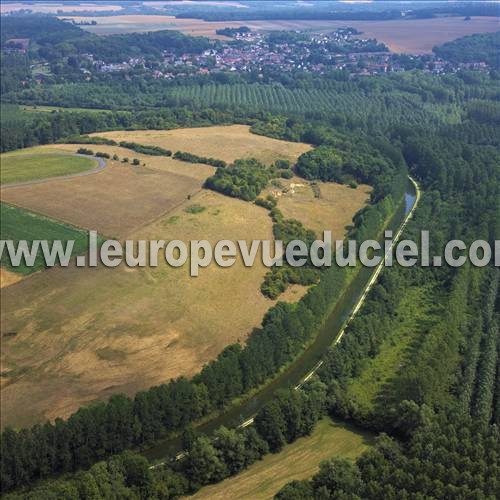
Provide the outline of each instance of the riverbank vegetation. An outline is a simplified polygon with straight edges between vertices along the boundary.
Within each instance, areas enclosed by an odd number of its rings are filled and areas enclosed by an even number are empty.
[[[339,495],[376,498],[416,496],[459,497],[494,496],[498,487],[498,432],[500,391],[498,353],[498,270],[492,266],[481,269],[469,265],[458,268],[447,266],[385,269],[356,318],[350,323],[341,342],[331,346],[317,375],[299,390],[283,389],[257,412],[254,427],[236,430],[219,429],[215,439],[196,435],[196,423],[263,385],[299,356],[341,296],[348,271],[333,267],[322,272],[318,283],[296,304],[278,302],[243,344],[233,342],[191,379],[179,378],[127,397],[114,394],[108,401],[82,408],[67,419],[19,430],[5,429],[2,436],[2,484],[8,490],[47,480],[41,490],[20,494],[24,498],[67,494],[70,499],[112,494],[142,498],[175,498],[237,473],[269,452],[277,453],[288,443],[311,433],[325,413],[383,433],[373,451],[362,456],[355,464],[336,459],[324,463],[311,481],[290,483],[277,498],[308,498]],[[417,72],[352,79],[340,72],[316,78],[308,75],[286,82],[266,74],[261,83],[240,81],[202,85],[197,79],[177,87],[154,81],[138,87],[135,82],[121,82],[109,88],[97,83],[44,86],[7,95],[13,101],[100,107],[173,106],[166,109],[101,113],[59,113],[22,117],[14,110],[5,129],[7,150],[26,143],[51,142],[66,134],[97,132],[111,128],[170,128],[186,125],[244,123],[263,136],[308,143],[318,148],[312,152],[303,151],[296,168],[311,181],[337,179],[347,182],[365,182],[373,186],[369,205],[355,217],[349,235],[359,241],[377,236],[399,205],[406,188],[408,172],[420,182],[425,193],[404,237],[420,242],[420,230],[431,231],[431,255],[441,255],[445,242],[459,238],[468,243],[479,238],[492,244],[500,233],[500,157],[498,146],[497,72],[466,71],[440,76]],[[258,197],[268,170],[254,162],[268,163],[258,158],[240,163],[241,175],[228,179],[227,169],[217,169],[218,190],[250,201]],[[126,450],[144,448],[174,433],[183,433],[186,455],[151,470],[146,460]],[[371,374],[375,375],[364,391],[359,386]],[[48,479],[66,474],[65,479]]]

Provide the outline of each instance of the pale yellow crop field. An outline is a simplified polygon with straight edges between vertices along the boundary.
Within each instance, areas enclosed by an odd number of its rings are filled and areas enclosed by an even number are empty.
[[[201,156],[212,157],[230,162],[236,159],[253,157],[265,163],[269,164],[278,159],[286,159],[294,162],[303,153],[308,151],[312,148],[306,144],[275,139],[251,133],[248,125],[230,125],[228,126],[217,126],[168,130],[118,131],[91,134],[117,141],[130,141],[143,144],[159,146],[174,151],[184,151]]]

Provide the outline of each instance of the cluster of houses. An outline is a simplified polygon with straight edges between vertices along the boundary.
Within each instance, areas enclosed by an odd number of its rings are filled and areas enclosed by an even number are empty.
[[[418,56],[407,55],[402,58],[396,54],[389,53],[384,46],[373,40],[361,38],[356,30],[351,28],[342,28],[333,32],[321,33],[291,32],[291,36],[276,34],[265,34],[249,31],[234,34],[231,42],[219,42],[209,49],[199,54],[189,53],[180,54],[167,50],[163,51],[160,59],[155,61],[147,60],[143,57],[136,57],[120,62],[109,63],[97,59],[92,53],[80,54],[87,63],[82,63],[80,69],[87,81],[99,73],[125,73],[126,78],[130,78],[129,74],[133,71],[149,75],[156,79],[174,79],[196,74],[203,75],[220,72],[261,72],[270,69],[282,72],[306,71],[320,74],[333,69],[348,69],[351,74],[368,75],[404,71],[417,67],[422,70],[434,73],[456,72],[461,69],[489,69],[485,63],[479,62],[453,65],[432,55]],[[12,39],[6,41],[3,50],[9,52],[26,53],[29,47],[29,39]],[[34,78],[41,84],[50,72],[49,68],[39,69],[40,63],[32,68]]]
[[[152,75],[156,78],[165,78],[169,79],[194,73],[205,74],[216,72],[240,72],[261,71],[267,68],[275,68],[282,72],[291,72],[297,70],[303,70],[320,73],[337,64],[336,58],[345,59],[345,52],[337,54],[329,52],[327,46],[333,43],[339,46],[347,45],[357,51],[362,50],[363,46],[372,41],[353,38],[353,33],[347,29],[325,34],[310,34],[307,40],[295,40],[278,43],[269,40],[269,36],[253,32],[237,34],[233,37],[242,43],[221,43],[219,47],[207,50],[200,54],[186,54],[178,55],[172,52],[164,51],[161,70],[156,67]],[[325,62],[318,62],[311,58],[311,53],[320,51],[324,53]]]
[[[125,72],[135,69],[142,69],[156,78],[170,79],[191,74],[207,74],[215,72],[240,72],[261,71],[267,68],[275,68],[282,72],[291,72],[297,70],[303,70],[320,73],[329,67],[339,66],[336,58],[345,59],[345,53],[337,54],[329,52],[327,46],[333,43],[339,46],[348,45],[359,52],[366,43],[371,41],[353,38],[354,30],[342,29],[328,34],[311,34],[304,39],[285,41],[277,43],[269,39],[269,35],[253,32],[235,34],[234,38],[238,43],[222,42],[200,54],[185,53],[180,55],[170,50],[163,51],[162,59],[151,64],[143,58],[131,58],[125,61],[109,63],[96,59],[93,54],[81,54],[90,64],[80,70],[89,77],[93,72],[102,73]],[[311,53],[319,51],[324,54],[325,61],[318,62],[311,58]]]

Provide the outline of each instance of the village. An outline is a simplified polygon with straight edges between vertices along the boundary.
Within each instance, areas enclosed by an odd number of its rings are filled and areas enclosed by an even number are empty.
[[[84,80],[98,79],[102,76],[124,74],[126,79],[137,76],[168,80],[199,75],[211,75],[221,73],[233,73],[237,74],[252,73],[261,75],[266,72],[292,73],[300,71],[318,74],[324,74],[333,70],[347,70],[350,75],[374,75],[384,73],[399,72],[417,69],[436,74],[451,73],[464,69],[487,70],[487,65],[482,62],[463,63],[454,65],[432,54],[412,55],[390,53],[385,45],[374,39],[366,39],[355,29],[348,27],[325,33],[316,33],[301,31],[261,33],[252,31],[244,27],[221,30],[222,35],[230,35],[231,40],[215,41],[212,47],[200,53],[178,53],[168,50],[163,50],[160,57],[133,57],[120,62],[108,62],[98,59],[93,53],[82,53],[79,59],[78,66]],[[32,64],[32,73],[36,83],[43,83],[50,75],[49,64]],[[28,39],[7,40],[7,50],[26,53],[29,43]]]
[[[421,55],[402,55],[391,53],[386,46],[373,39],[364,39],[354,28],[344,28],[328,33],[290,32],[278,32],[265,34],[243,29],[232,34],[231,42],[218,42],[214,47],[199,54],[184,53],[180,55],[167,50],[163,51],[161,61],[147,61],[143,58],[134,58],[118,63],[107,63],[94,59],[92,54],[84,54],[92,66],[81,70],[89,78],[93,73],[137,72],[149,74],[154,78],[170,80],[190,76],[229,72],[236,73],[244,73],[270,71],[289,73],[300,71],[322,74],[334,70],[348,70],[350,74],[369,75],[418,69],[437,74],[455,72],[461,69],[487,69],[487,64],[480,62],[453,65],[431,54]]]

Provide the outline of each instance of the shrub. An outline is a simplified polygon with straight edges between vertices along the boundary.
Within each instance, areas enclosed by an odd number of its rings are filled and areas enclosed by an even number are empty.
[[[93,156],[94,154],[95,153],[91,150],[86,148],[79,148],[77,151],[78,154]]]

